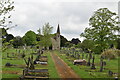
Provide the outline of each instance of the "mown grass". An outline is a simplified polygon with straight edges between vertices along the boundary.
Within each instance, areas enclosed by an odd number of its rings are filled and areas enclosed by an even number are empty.
[[[73,63],[68,60],[65,55],[66,54],[61,54],[57,51],[54,52],[57,53],[58,56],[66,62],[68,66],[69,66],[82,78],[92,78],[92,76],[88,75],[88,73],[84,71],[84,70],[79,68],[78,66],[74,65],[73,64]],[[85,67],[84,66],[84,68],[85,68]]]
[[[49,52],[48,53],[48,61],[49,69],[48,67],[49,71],[50,78],[60,78],[57,71],[55,67],[55,65],[52,59],[51,54],[53,53]]]
[[[61,52],[55,51],[55,54],[56,52],[58,56],[64,60],[67,64],[69,66],[77,73],[80,77],[85,79],[88,80],[88,78],[91,79],[89,78],[93,79],[91,78],[97,78],[97,79],[101,78],[104,79],[104,78],[106,79],[104,80],[109,80],[107,79],[106,78],[110,78],[111,77],[109,76],[108,75],[108,71],[110,70],[114,72],[114,73],[118,73],[118,58],[113,60],[107,61],[109,60],[103,60],[106,61],[107,65],[103,67],[106,69],[102,71],[104,72],[99,72],[100,68],[100,55],[95,55],[95,65],[97,65],[95,70],[91,70],[90,67],[90,66],[77,65],[73,65],[73,62],[69,60],[73,60],[73,58],[69,57],[68,57],[64,54],[59,53]],[[112,76],[111,78],[114,78],[116,76]],[[85,59],[87,60],[86,57]],[[92,60],[91,61],[92,63]]]
[[[33,54],[33,55],[34,59],[33,57],[34,61],[37,56],[37,55],[34,54],[35,53],[34,50],[30,49],[31,50],[26,50],[26,51],[22,49],[18,49],[20,50],[20,53],[18,53],[17,54],[16,49],[8,49],[7,51],[2,53],[2,78],[6,79],[13,78],[17,78],[18,79],[22,74],[22,72],[26,65],[23,59],[20,55],[24,52],[25,52],[26,58],[27,59],[31,54],[32,52]],[[51,57],[50,54],[52,52],[46,51],[45,50],[44,54],[41,55],[43,56],[47,56],[48,58],[48,65],[41,65],[39,64],[35,65],[35,69],[48,69],[49,73],[49,77],[52,78],[59,78],[59,76],[55,68],[54,62],[53,62]],[[16,65],[17,66],[11,67],[5,67],[5,64],[8,63]],[[9,56],[13,58],[11,58],[7,57],[7,53],[9,53]],[[18,57],[13,57],[15,56],[11,54],[14,53],[16,53],[14,54]],[[14,73],[15,71],[16,73],[17,74]]]

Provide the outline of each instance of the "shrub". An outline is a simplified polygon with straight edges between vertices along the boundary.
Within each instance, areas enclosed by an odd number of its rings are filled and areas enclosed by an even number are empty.
[[[106,59],[114,59],[118,56],[120,56],[120,50],[116,49],[106,49],[106,50],[102,52],[101,56],[102,56]]]

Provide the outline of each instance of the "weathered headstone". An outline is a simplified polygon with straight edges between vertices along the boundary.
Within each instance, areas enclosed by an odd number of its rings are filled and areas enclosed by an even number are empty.
[[[9,53],[7,53],[7,59],[9,57]]]
[[[113,72],[109,70],[108,73],[109,76],[112,76],[113,74]]]
[[[91,65],[90,61],[91,57],[91,53],[89,53],[88,62],[87,61],[87,66],[90,66]]]
[[[91,69],[96,69],[95,66],[94,61],[95,57],[93,55],[92,66],[91,64]]]
[[[103,70],[103,56],[101,56],[100,61],[100,72],[104,71]]]
[[[82,53],[82,59],[84,59],[84,53]]]
[[[5,66],[8,67],[12,66],[12,64],[8,63],[6,63]]]
[[[106,62],[104,60],[103,62],[103,66],[106,66]]]
[[[86,53],[86,60],[88,57],[88,53]]]

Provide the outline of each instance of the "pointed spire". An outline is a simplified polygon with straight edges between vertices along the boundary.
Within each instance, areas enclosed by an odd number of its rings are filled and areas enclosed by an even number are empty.
[[[60,30],[59,25],[58,23],[57,33],[61,34],[60,33]]]

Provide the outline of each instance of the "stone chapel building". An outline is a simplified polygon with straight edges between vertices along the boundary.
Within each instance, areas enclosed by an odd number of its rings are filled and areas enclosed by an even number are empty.
[[[52,42],[52,50],[60,50],[60,28],[58,23],[57,31],[53,37],[51,38]]]

